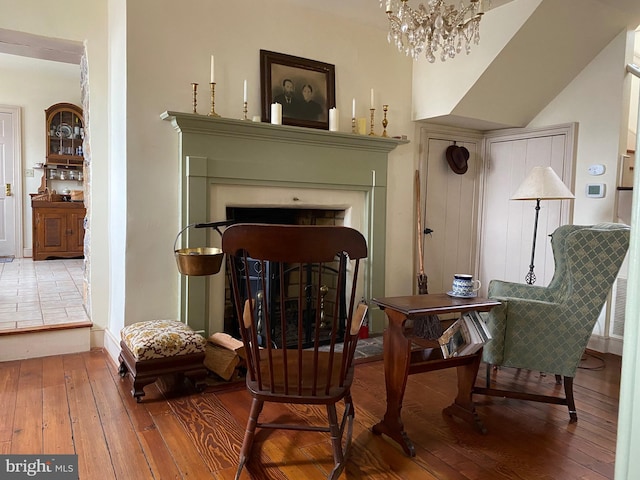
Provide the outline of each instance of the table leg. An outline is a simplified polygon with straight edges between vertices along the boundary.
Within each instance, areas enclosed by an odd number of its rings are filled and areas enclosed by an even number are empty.
[[[415,448],[405,432],[401,416],[402,403],[407,381],[411,355],[411,340],[404,335],[404,324],[406,320],[405,315],[390,309],[385,310],[390,323],[383,333],[383,353],[387,402],[387,410],[382,420],[371,428],[373,433],[378,435],[383,434],[398,442],[408,456],[415,457]]]
[[[482,349],[474,355],[473,360],[466,364],[457,367],[458,389],[458,393],[454,402],[443,410],[446,415],[455,416],[473,425],[476,430],[483,434],[488,432],[482,423],[476,411],[472,398],[472,394],[482,356]]]

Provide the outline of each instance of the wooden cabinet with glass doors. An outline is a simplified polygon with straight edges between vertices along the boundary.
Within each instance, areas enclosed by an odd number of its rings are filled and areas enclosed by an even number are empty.
[[[51,106],[45,110],[45,164],[33,167],[42,170],[41,184],[37,194],[32,194],[32,210],[33,260],[42,260],[53,258],[75,258],[83,256],[85,209],[82,196],[84,123],[82,108],[69,103],[59,103]]]
[[[47,138],[46,142],[47,148],[45,161],[47,165],[70,166],[82,167],[83,163],[83,150],[84,128],[83,112],[81,108],[75,105],[68,103],[57,103],[45,110],[46,120],[46,132]]]

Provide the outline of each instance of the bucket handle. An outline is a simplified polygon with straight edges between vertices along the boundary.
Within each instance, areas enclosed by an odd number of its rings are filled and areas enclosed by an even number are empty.
[[[177,243],[180,236],[184,231],[191,227],[198,228],[214,228],[222,237],[222,232],[220,231],[220,227],[227,226],[234,224],[236,220],[225,220],[223,221],[212,222],[204,223],[196,223],[190,224],[182,228],[177,235],[174,244],[174,252],[178,251],[177,250]]]

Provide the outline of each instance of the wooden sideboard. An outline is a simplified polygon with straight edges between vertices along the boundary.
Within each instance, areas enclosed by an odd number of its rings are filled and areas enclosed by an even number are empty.
[[[84,254],[84,220],[86,212],[83,202],[60,202],[32,201],[33,254],[33,260],[43,260],[51,258],[81,258]]]

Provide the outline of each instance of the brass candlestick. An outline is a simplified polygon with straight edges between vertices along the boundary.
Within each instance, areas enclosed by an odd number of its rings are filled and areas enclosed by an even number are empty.
[[[382,137],[387,137],[387,133],[386,128],[388,124],[387,115],[388,107],[388,103],[387,105],[383,105],[383,109],[384,115],[383,122],[382,120],[383,130]]]
[[[375,136],[374,130],[375,118],[375,108],[371,108],[370,111],[370,130],[369,135],[371,136]]]
[[[211,110],[208,115],[208,116],[217,117],[221,117],[215,111],[215,87],[216,83],[214,82],[210,82],[211,100]]]
[[[245,101],[243,103],[243,120],[248,120],[248,115],[247,117],[248,109],[247,107],[248,103],[249,102]]]
[[[352,119],[352,133],[357,133],[356,119],[354,116]]]
[[[197,91],[198,83],[191,83],[192,89],[192,106],[193,110],[192,113],[196,114],[197,112]]]

